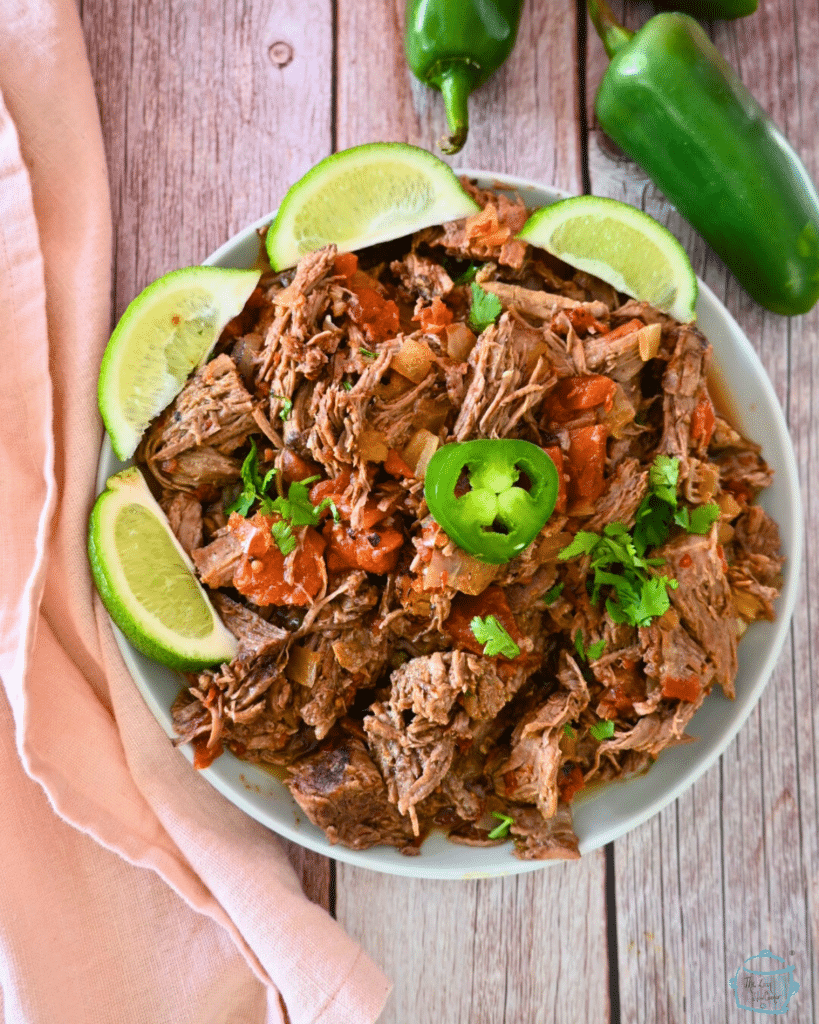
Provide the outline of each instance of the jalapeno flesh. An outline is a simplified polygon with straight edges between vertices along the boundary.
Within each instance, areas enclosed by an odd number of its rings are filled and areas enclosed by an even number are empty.
[[[429,510],[434,519],[457,545],[479,560],[491,564],[502,564],[519,555],[535,538],[554,510],[559,488],[557,469],[549,455],[542,449],[526,440],[484,439],[446,445],[437,451],[427,467],[425,478],[425,496]]]

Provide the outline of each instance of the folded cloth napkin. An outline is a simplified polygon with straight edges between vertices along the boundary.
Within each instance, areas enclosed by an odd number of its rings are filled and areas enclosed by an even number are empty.
[[[0,848],[4,876],[0,891],[0,1006],[7,1022],[78,1024],[89,1022],[315,1022],[364,1024],[377,1018],[390,988],[380,971],[322,909],[307,901],[275,836],[220,797],[173,749],[134,689],[92,585],[85,552],[86,522],[93,498],[101,429],[94,400],[97,370],[109,330],[111,228],[106,170],[97,109],[77,13],[72,0],[0,0],[0,335],[4,360],[0,380],[0,503],[3,527],[0,581],[0,764],[4,785]]]

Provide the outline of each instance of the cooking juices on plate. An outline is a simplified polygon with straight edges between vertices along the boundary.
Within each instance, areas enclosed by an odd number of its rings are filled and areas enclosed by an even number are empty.
[[[265,273],[242,313],[226,327],[213,355],[148,431],[136,455],[240,651],[232,663],[190,676],[172,711],[179,741],[192,743],[201,768],[228,749],[244,760],[283,767],[294,799],[331,840],[358,849],[385,843],[414,854],[431,828],[444,828],[453,842],[484,846],[513,840],[517,857],[577,857],[570,804],[587,785],[644,772],[666,746],[684,741],[686,725],[716,684],[732,697],[738,640],[750,621],[773,617],[782,564],[777,527],[753,501],[772,478],[758,448],[715,412],[705,383],[711,347],[693,324],[684,325],[515,238],[528,213],[516,199],[468,186],[481,212],[355,256],[326,245],[283,274]]]

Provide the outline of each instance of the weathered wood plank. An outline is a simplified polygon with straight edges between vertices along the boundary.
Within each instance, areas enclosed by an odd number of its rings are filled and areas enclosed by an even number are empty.
[[[547,867],[533,874],[513,878],[456,883],[392,879],[337,864],[337,917],[394,979],[395,990],[381,1021],[394,1022],[552,1021],[609,1020],[603,852],[596,853],[580,863]],[[498,75],[472,97],[470,138],[462,153],[449,160],[456,166],[487,169],[530,177],[577,192],[582,182],[577,109],[576,28],[573,9],[557,18],[550,4],[526,4],[516,51]],[[338,4],[337,147],[377,140],[403,140],[433,149],[446,128],[440,96],[414,81],[404,63],[402,43],[404,1],[358,3],[342,0]]]
[[[809,539],[805,580],[790,639],[760,704],[721,760],[674,805],[615,845],[615,857],[621,1011],[624,1020],[681,1021],[745,1020],[748,1011],[738,1011],[727,982],[743,959],[766,947],[793,962],[803,987],[787,1013],[796,1020],[816,1020],[817,999],[815,971],[819,909],[817,897],[817,699],[812,668],[815,649],[816,565]],[[593,193],[628,200],[664,221],[688,249],[696,270],[726,303],[759,352],[787,414],[803,481],[816,479],[816,352],[819,329],[817,312],[791,321],[765,312],[744,293],[717,258],[634,164],[622,157],[594,124],[592,102],[607,59],[590,29],[587,65],[590,175]],[[807,4],[768,0],[754,17],[712,26],[715,42],[799,149],[815,179],[819,170],[816,148],[817,40],[816,12]],[[651,14],[649,5],[617,4],[615,9],[635,28]],[[807,487],[808,539],[819,525]]]
[[[581,169],[577,109],[577,72],[574,10],[555,19],[551,4],[525,4],[516,47],[501,70],[470,98],[470,137],[460,154],[446,158],[451,165],[516,174],[573,191],[580,187]],[[337,89],[337,148],[373,141],[406,141],[438,152],[437,141],[445,134],[446,124],[440,95],[415,80],[406,67],[403,50],[404,0],[357,2],[353,0],[338,0]]]
[[[197,263],[232,234],[275,207],[291,183],[331,150],[332,38],[332,0],[250,2],[239,6],[214,0],[200,4],[131,3],[126,0],[84,0],[83,21],[100,108],[109,167],[115,232],[114,308],[117,315],[147,282],[174,268]],[[291,859],[311,900],[329,907],[331,861],[288,843]]]
[[[130,2],[126,0],[86,0],[84,20],[94,79],[99,94],[112,190],[116,251],[115,302],[117,314],[148,281],[178,266],[198,262],[234,232],[275,207],[291,183],[331,150],[332,38],[332,0],[252,2],[236,6],[212,0],[194,5]]]

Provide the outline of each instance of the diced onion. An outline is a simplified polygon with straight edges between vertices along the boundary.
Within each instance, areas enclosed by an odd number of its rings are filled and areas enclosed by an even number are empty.
[[[438,437],[425,429],[420,429],[412,436],[402,452],[402,456],[407,465],[411,468],[417,478],[423,479],[428,464],[440,444]]]
[[[419,383],[425,379],[429,372],[433,362],[433,355],[427,344],[408,337],[403,343],[391,362],[391,368],[410,380],[414,383]]]
[[[385,462],[390,449],[385,436],[382,432],[375,430],[364,430],[358,438],[358,451],[363,461],[368,462]]]
[[[424,590],[434,590],[443,586],[449,586],[464,594],[476,596],[482,593],[497,576],[501,566],[487,564],[479,561],[467,553],[457,548],[449,554],[444,554],[440,548],[434,548],[429,562],[424,571]]]
[[[309,651],[299,646],[295,646],[291,649],[290,656],[285,671],[286,676],[293,681],[310,688],[314,685],[318,677],[321,658],[320,653],[313,651]]]
[[[638,342],[640,357],[645,362],[655,357],[659,349],[661,338],[661,324],[655,323],[642,328],[638,333]]]
[[[468,358],[477,341],[477,337],[466,324],[460,322],[446,325],[446,349],[450,358],[459,362],[465,362]]]

